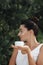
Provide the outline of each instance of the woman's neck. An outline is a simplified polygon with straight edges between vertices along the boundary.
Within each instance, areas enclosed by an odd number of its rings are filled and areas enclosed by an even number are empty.
[[[39,44],[39,42],[37,42],[36,38],[32,38],[30,42],[28,41],[26,42],[26,46],[27,44],[30,48],[32,50],[38,46]]]

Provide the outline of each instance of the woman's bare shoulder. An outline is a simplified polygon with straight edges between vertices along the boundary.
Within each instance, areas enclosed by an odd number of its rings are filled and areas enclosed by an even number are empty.
[[[37,65],[43,65],[43,43],[40,49],[40,51],[37,62]]]

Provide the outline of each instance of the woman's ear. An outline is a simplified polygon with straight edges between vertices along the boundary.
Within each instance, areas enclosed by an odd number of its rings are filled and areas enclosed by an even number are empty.
[[[30,33],[31,34],[35,35],[34,34],[34,32],[31,28]]]

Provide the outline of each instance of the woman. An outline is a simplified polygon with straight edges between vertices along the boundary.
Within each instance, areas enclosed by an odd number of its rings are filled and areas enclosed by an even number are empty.
[[[19,46],[16,46],[12,45],[12,47],[14,50],[11,57],[9,64],[10,65],[16,65],[14,64],[18,65],[43,65],[43,44],[40,44],[36,39],[37,34],[38,36],[38,26],[34,23],[35,22],[30,19],[22,21],[20,26],[18,35],[20,39],[20,40],[25,42],[25,45],[23,47]],[[19,50],[21,50],[21,55],[22,53],[21,58],[23,54],[24,55],[27,54],[27,56],[23,56],[23,59],[25,60],[22,61],[19,60],[16,62],[18,55],[17,57],[18,51]],[[24,58],[27,57],[27,60]],[[21,64],[20,63],[21,61]],[[28,64],[26,64],[26,63],[27,63]]]

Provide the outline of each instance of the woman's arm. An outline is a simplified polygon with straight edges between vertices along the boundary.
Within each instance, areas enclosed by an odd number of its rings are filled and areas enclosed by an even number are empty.
[[[39,56],[38,57],[37,62],[35,62],[32,56],[31,51],[28,47],[27,52],[28,57],[29,65],[43,65],[43,45],[40,50]]]
[[[28,59],[29,65],[36,65],[36,64],[32,56],[31,51],[29,47],[30,46],[25,46],[21,47],[17,47],[21,50],[22,54],[27,54],[28,55]]]
[[[36,64],[32,56],[31,51],[28,52],[28,57],[29,65],[36,65]]]
[[[15,65],[16,63],[16,59],[18,51],[19,50],[15,49],[14,50],[10,59],[9,64],[10,65]]]
[[[19,48],[23,54],[27,53],[28,57],[29,65],[43,65],[43,47],[41,48],[40,53],[38,58],[37,63],[35,62],[32,56],[30,48],[28,46],[18,47],[20,46],[14,48],[17,48],[14,50],[10,60],[9,65],[15,65],[16,63],[16,58],[18,51]]]
[[[36,65],[36,64],[32,56],[31,51],[29,47],[30,46],[25,46],[21,47],[17,47],[21,50],[22,54],[27,54],[28,55],[28,59],[29,65]]]
[[[43,44],[42,47],[41,47],[39,55],[37,61],[37,65],[43,65]]]

